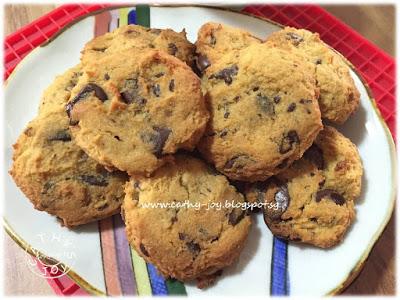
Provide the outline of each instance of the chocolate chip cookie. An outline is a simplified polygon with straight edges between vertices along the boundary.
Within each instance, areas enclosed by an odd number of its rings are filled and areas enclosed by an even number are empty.
[[[198,37],[196,43],[196,61],[197,67],[201,73],[202,72],[213,63],[219,60],[223,56],[228,53],[241,50],[252,44],[256,44],[261,43],[261,40],[244,30],[217,23],[208,22],[203,25],[198,32]]]
[[[126,226],[126,231],[129,242],[145,260],[154,264],[163,276],[175,278],[182,281],[188,281],[197,280],[199,287],[204,287],[215,279],[223,268],[233,263],[238,257],[243,247],[251,226],[251,220],[243,208],[244,202],[243,196],[230,185],[226,177],[216,172],[200,160],[184,155],[177,155],[175,162],[169,162],[157,170],[152,177],[148,178],[133,177],[125,186],[126,195],[122,207],[122,213]]]
[[[74,142],[69,131],[69,121],[64,111],[40,115],[30,122],[14,146],[13,163],[10,173],[16,183],[33,204],[36,209],[44,211],[61,219],[64,225],[70,227],[87,223],[110,216],[119,212],[124,195],[123,188],[128,176],[121,172],[109,172],[99,164],[87,156]],[[63,94],[63,89],[59,92]]]
[[[209,117],[200,88],[200,80],[185,63],[172,56],[156,50],[149,50],[143,53],[120,52],[108,55],[98,60],[87,64],[82,69],[83,73],[72,93],[70,101],[65,108],[70,118],[71,131],[78,145],[83,148],[88,155],[105,166],[118,169],[132,174],[149,175],[168,159],[168,154],[174,153],[179,149],[192,150],[202,135]]]
[[[191,66],[193,65],[194,51],[194,45],[187,40],[185,30],[179,33],[176,32],[170,29],[162,29],[148,28],[137,25],[126,25],[104,35],[96,37],[86,44],[82,51],[81,60],[83,64],[90,63],[110,54],[121,51],[140,52],[149,49],[157,49],[174,56]]]
[[[54,80],[44,92],[41,98],[39,106],[39,114],[44,114],[59,111],[65,111],[64,105],[68,102],[70,95],[71,91],[76,84],[79,78],[82,74],[81,69],[81,64],[69,69],[61,75],[57,76]]]
[[[265,202],[264,217],[266,223],[274,235],[291,240],[309,244],[324,248],[331,247],[341,242],[347,230],[355,218],[354,202],[359,196],[361,191],[362,165],[356,146],[334,128],[326,126],[320,133],[315,142],[305,153],[303,157],[286,170],[264,182],[259,182],[253,185],[246,193],[247,200],[251,202]]]
[[[263,44],[256,44],[239,51],[224,55],[221,59],[207,68],[203,77],[203,88],[206,94],[206,100],[211,114],[211,118],[204,135],[198,146],[199,150],[207,160],[215,165],[218,170],[234,180],[251,181],[263,180],[283,170],[295,160],[300,158],[305,150],[310,147],[322,127],[321,118],[317,100],[317,93],[314,66],[308,62],[303,62],[302,57],[286,50],[268,47]]]
[[[288,49],[296,52],[315,65],[315,69],[318,86],[320,90],[319,104],[323,118],[335,123],[340,124],[346,121],[359,107],[360,95],[350,74],[348,66],[343,57],[323,42],[317,33],[312,33],[306,30],[287,27],[284,29],[274,33],[266,39],[266,43],[271,46]]]

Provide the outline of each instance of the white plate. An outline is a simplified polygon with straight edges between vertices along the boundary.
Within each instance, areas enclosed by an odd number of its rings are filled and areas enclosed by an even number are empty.
[[[352,71],[352,75],[361,94],[361,108],[339,130],[352,140],[358,147],[363,163],[365,173],[361,199],[356,203],[357,220],[346,235],[343,243],[336,247],[326,250],[289,244],[287,259],[291,295],[321,295],[338,292],[351,282],[361,269],[372,247],[382,232],[390,217],[393,209],[395,188],[395,163],[394,145],[390,134],[371,98],[369,90],[356,73]],[[72,266],[68,275],[89,291],[99,294],[106,292],[98,227],[96,223],[85,226],[73,231],[59,226],[55,219],[43,212],[36,211],[15,184],[5,169],[5,194],[7,199],[4,217],[8,233],[23,247],[33,247],[46,255]],[[20,63],[10,77],[5,89],[5,145],[6,167],[11,167],[12,145],[27,124],[36,114],[40,96],[44,88],[51,83],[55,75],[78,63],[81,47],[93,37],[94,17],[90,16],[78,22],[45,46],[37,48]],[[190,284],[185,284],[188,295],[250,295],[261,296],[270,294],[272,236],[265,226],[261,216],[258,216],[244,251],[238,263],[227,270],[217,284],[205,290],[200,290]],[[191,7],[151,7],[151,27],[170,28],[179,31],[185,28],[191,41],[195,41],[198,29],[204,23],[210,21],[219,22],[246,29],[263,38],[280,27],[269,21],[234,12],[213,8]],[[63,241],[70,239],[76,257],[69,261],[65,254],[65,244],[59,242],[61,236]],[[42,241],[40,234],[45,234],[48,240]]]

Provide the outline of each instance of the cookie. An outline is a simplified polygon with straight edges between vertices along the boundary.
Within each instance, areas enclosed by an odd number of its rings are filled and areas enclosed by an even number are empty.
[[[81,70],[81,66],[80,64],[76,66],[69,69],[61,75],[57,76],[45,91],[44,91],[40,101],[39,108],[39,114],[44,114],[59,111],[65,111],[65,105],[68,101],[70,96],[71,91],[76,84],[80,76],[82,75]]]
[[[246,199],[250,202],[264,202],[264,220],[274,235],[287,239],[313,245],[324,248],[331,247],[341,242],[345,234],[355,217],[354,202],[359,197],[361,190],[361,182],[363,173],[361,160],[356,147],[352,142],[332,127],[326,126],[318,136],[312,147],[307,150],[302,158],[294,163],[288,169],[264,182],[255,183],[246,193]]]
[[[200,160],[186,155],[177,155],[175,162],[169,162],[157,170],[151,178],[132,178],[126,185],[125,190],[126,194],[121,211],[125,222],[128,241],[145,260],[155,265],[159,272],[165,277],[169,277],[184,281],[197,280],[199,288],[212,283],[224,267],[231,265],[239,256],[248,235],[251,224],[251,220],[244,209],[244,198],[229,183],[226,177],[216,172]]]
[[[176,58],[157,50],[149,50],[144,53],[121,52],[109,55],[87,65],[82,69],[83,73],[72,93],[70,101],[66,107],[67,112],[70,117],[71,131],[78,145],[84,149],[86,153],[100,163],[110,168],[115,168],[132,174],[149,175],[168,159],[168,154],[173,154],[179,149],[193,149],[203,133],[209,116],[200,88],[200,80],[191,70],[188,66]]]
[[[149,49],[156,49],[172,55],[185,62],[190,66],[193,66],[194,50],[194,45],[187,40],[185,30],[179,33],[176,32],[170,29],[154,29],[144,27],[137,25],[125,25],[109,33],[96,37],[86,44],[81,53],[81,60],[83,64],[90,63],[110,54],[122,51],[139,52]]]
[[[213,63],[216,62],[227,53],[229,53],[243,49],[252,44],[256,44],[261,43],[261,40],[244,30],[217,23],[208,22],[202,25],[198,32],[198,37],[196,43],[196,65],[200,72],[202,72]]]
[[[338,124],[344,123],[359,107],[360,99],[360,95],[350,74],[348,66],[343,57],[323,42],[317,33],[312,33],[306,30],[287,27],[286,28],[274,33],[267,38],[266,43],[271,46],[288,49],[296,52],[315,65],[315,68],[318,86],[320,90],[319,104],[321,110],[322,118]]]
[[[268,47],[262,44],[257,44],[248,47],[238,52],[227,54],[207,69],[203,77],[203,88],[206,94],[206,99],[211,115],[205,134],[199,143],[198,147],[203,156],[221,172],[233,180],[250,181],[264,180],[286,168],[295,160],[299,159],[307,148],[311,146],[318,133],[322,128],[321,118],[317,100],[317,92],[313,65],[303,61],[301,56],[296,55],[289,51]]]
[[[39,116],[30,122],[14,146],[13,163],[10,173],[18,186],[30,200],[36,209],[44,211],[61,219],[64,225],[70,227],[84,224],[110,216],[119,212],[124,195],[124,185],[128,178],[123,172],[110,172],[86,155],[72,140],[69,130],[69,121],[64,111],[60,111]]]

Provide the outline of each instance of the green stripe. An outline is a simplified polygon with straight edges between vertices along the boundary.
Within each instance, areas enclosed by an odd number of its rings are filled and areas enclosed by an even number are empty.
[[[169,296],[170,295],[187,295],[187,293],[184,284],[177,280],[172,279],[168,279],[167,281],[166,279],[166,284]]]
[[[139,295],[143,296],[147,296],[152,295],[152,292],[149,278],[146,263],[137,253],[131,246],[131,256],[134,269],[134,272],[136,283],[138,294]]]
[[[150,9],[148,5],[137,5],[136,8],[136,21],[137,25],[140,25],[146,27],[150,27]]]
[[[120,8],[119,11],[119,17],[120,15],[119,22],[119,27],[123,26],[128,24],[128,18],[129,8]]]

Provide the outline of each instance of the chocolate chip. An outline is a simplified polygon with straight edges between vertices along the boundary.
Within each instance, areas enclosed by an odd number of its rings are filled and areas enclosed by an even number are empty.
[[[271,177],[268,181],[267,186],[271,188],[275,187],[276,191],[274,195],[274,202],[272,203],[276,207],[270,208],[264,208],[264,218],[273,221],[280,221],[282,214],[286,211],[289,206],[290,202],[290,196],[287,184],[275,177]]]
[[[107,72],[104,76],[104,77],[105,80],[109,80],[110,78],[109,74]]]
[[[81,175],[77,177],[79,178],[78,179],[90,185],[99,186],[107,186],[108,184],[108,183],[105,177],[101,176],[85,175]]]
[[[210,37],[210,45],[214,46],[216,43],[216,38],[213,33],[214,32],[211,32]]]
[[[161,89],[159,84],[154,84],[156,85],[152,85],[151,87],[153,94],[157,97],[159,97],[161,94]]]
[[[315,144],[313,144],[304,154],[304,158],[311,162],[312,163],[320,170],[324,169],[324,164],[325,166],[323,152],[321,148],[320,148]]]
[[[173,78],[169,83],[169,91],[173,92],[175,87],[175,83]]]
[[[279,147],[279,152],[282,154],[284,154],[288,152],[293,149],[293,144],[301,142],[299,140],[299,138],[297,132],[294,130],[290,130],[283,138]]]
[[[228,134],[228,130],[225,128],[220,132],[219,136],[222,137],[226,136]]]
[[[287,111],[288,112],[293,112],[296,108],[296,103],[292,103],[288,106]]]
[[[319,188],[322,188],[324,185],[326,181],[327,180],[323,179],[319,182]]]
[[[201,54],[197,56],[195,60],[196,60],[196,66],[200,73],[203,73],[205,69],[209,67],[211,64],[207,57],[208,56],[202,55]]]
[[[300,99],[299,103],[304,104],[312,103],[313,101],[309,99]]]
[[[168,128],[153,127],[153,128],[157,133],[157,137],[155,142],[154,153],[157,156],[161,156],[163,149],[168,138],[171,133],[171,130]]]
[[[257,94],[256,98],[258,106],[260,107],[262,111],[268,115],[272,116],[275,115],[275,108],[274,104],[271,100],[271,99],[266,96],[259,93],[260,94]]]
[[[153,154],[157,157],[161,157],[163,149],[164,146],[171,132],[170,128],[156,127],[157,126],[153,127],[154,133],[149,133],[143,134],[142,133],[141,138],[144,143],[148,143],[152,144],[153,148]]]
[[[108,96],[107,95],[101,87],[96,84],[92,83],[90,83],[81,89],[81,90],[65,107],[65,108],[69,118],[70,116],[71,111],[76,103],[85,98],[91,93],[94,92],[95,96],[104,102],[104,101],[108,100]]]
[[[255,92],[259,90],[259,87],[254,87],[253,90]]]
[[[189,241],[191,242],[187,242],[186,245],[190,252],[195,256],[196,256],[200,253],[201,249],[198,243],[197,243],[193,241]]]
[[[244,218],[246,211],[242,209],[233,209],[230,213],[228,217],[228,223],[233,226],[237,225],[240,221]]]
[[[282,212],[286,211],[290,201],[290,197],[287,186],[286,184],[280,186],[278,191],[276,192],[274,197],[275,203],[277,203],[280,208],[281,208]]]
[[[224,169],[231,169],[233,166],[235,162],[235,160],[239,157],[233,157],[233,158],[227,161],[224,166]]]
[[[227,119],[229,117],[230,113],[231,112],[227,111],[224,113],[224,118]]]
[[[149,257],[150,256],[144,245],[143,245],[141,242],[139,246],[141,251],[145,256]]]
[[[276,97],[275,95],[273,99],[275,104],[278,104],[280,102],[281,98],[279,95],[276,95]]]
[[[55,183],[52,181],[47,181],[43,186],[41,193],[42,194],[46,194],[50,188],[51,189],[54,185]]]
[[[103,48],[92,48],[93,51],[102,52],[106,52],[104,51],[108,48],[105,47]]]
[[[153,28],[148,31],[157,35],[159,35],[161,33],[161,29],[157,29]]]
[[[129,104],[135,103],[141,106],[146,104],[147,100],[139,95],[139,89],[138,80],[135,78],[130,78],[125,80],[124,85],[120,93],[121,97],[121,99],[124,103]]]
[[[166,74],[162,72],[161,72],[159,73],[158,73],[154,75],[156,78],[160,78]]]
[[[179,232],[178,235],[180,240],[184,240],[187,239],[188,236],[184,233]]]
[[[139,36],[140,34],[138,31],[131,29],[127,30],[126,29],[125,34],[127,34],[135,36]]]
[[[116,136],[113,137],[119,141],[121,141],[121,138],[120,137],[116,135]]]
[[[254,163],[255,161],[247,155],[242,154],[233,157],[226,162],[224,166],[224,169],[240,169],[244,167],[249,164]]]
[[[80,122],[77,120],[71,120],[70,118],[69,124],[70,126],[74,126],[78,124]]]
[[[133,186],[135,189],[139,189],[140,191],[140,182],[138,181],[134,181]]]
[[[238,69],[237,65],[233,65],[233,66],[223,69],[220,71],[210,76],[209,79],[214,79],[212,78],[223,80],[228,85],[230,85],[232,82],[233,81],[232,77],[237,75],[238,73]]]
[[[64,142],[71,141],[71,136],[68,129],[63,129],[65,130],[58,131],[55,135],[51,136],[46,140],[50,141],[62,141]]]
[[[323,189],[325,190],[321,190],[316,193],[316,202],[320,202],[323,198],[328,198],[335,203],[339,205],[343,205],[346,202],[344,197],[336,191],[331,189]]]
[[[178,50],[177,46],[173,43],[169,43],[168,46],[168,54],[175,56],[175,55],[178,51]]]
[[[322,60],[321,59],[317,59],[315,62],[316,65],[317,63],[317,65],[322,63]]]
[[[302,42],[304,41],[303,37],[301,37],[301,36],[297,34],[292,32],[289,32],[285,35],[287,35],[287,38],[291,40],[293,45],[297,46]]]

